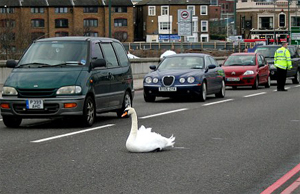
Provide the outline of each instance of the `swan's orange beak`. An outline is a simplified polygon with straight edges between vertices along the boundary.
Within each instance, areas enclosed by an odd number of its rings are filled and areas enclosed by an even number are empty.
[[[128,115],[128,112],[127,111],[123,113],[121,117],[126,117],[124,116]]]

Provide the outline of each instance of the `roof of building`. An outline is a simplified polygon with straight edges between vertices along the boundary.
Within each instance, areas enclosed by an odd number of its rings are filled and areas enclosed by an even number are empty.
[[[8,7],[19,7],[20,5],[20,4],[19,0],[1,0],[0,3],[0,7],[4,7],[6,5]]]
[[[71,0],[47,0],[49,4],[50,7],[55,6],[72,6],[72,4]]]
[[[111,5],[114,6],[132,6],[133,4],[131,0],[111,0]],[[106,6],[110,5],[109,4],[109,0],[104,0]]]
[[[40,7],[48,6],[47,3],[47,1],[45,0],[23,0],[21,4],[21,5],[26,7],[28,6],[33,7],[33,6],[37,7],[41,6]]]
[[[76,7],[77,6],[103,6],[102,0],[73,0],[73,1]]]
[[[156,0],[143,0],[140,2],[136,4],[139,5],[170,5],[197,5],[210,4],[210,0],[188,0],[188,3],[187,0]]]

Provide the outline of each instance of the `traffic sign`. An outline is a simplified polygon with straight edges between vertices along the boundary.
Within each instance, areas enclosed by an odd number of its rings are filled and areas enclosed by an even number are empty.
[[[178,35],[181,36],[191,36],[192,34],[192,10],[188,9],[179,9],[178,12]]]

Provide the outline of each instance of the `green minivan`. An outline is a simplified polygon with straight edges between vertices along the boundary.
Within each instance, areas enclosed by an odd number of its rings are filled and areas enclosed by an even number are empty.
[[[6,64],[7,68],[14,68],[4,84],[2,94],[2,98],[0,98],[1,112],[4,124],[8,127],[18,127],[24,118],[76,117],[80,117],[80,123],[84,126],[92,126],[95,121],[97,113],[110,112],[116,112],[120,118],[124,109],[128,106],[132,106],[132,101],[134,96],[133,79],[131,67],[125,50],[122,44],[117,40],[109,38],[91,37],[56,37],[42,39],[35,41],[27,50],[18,62],[14,60],[8,60]]]

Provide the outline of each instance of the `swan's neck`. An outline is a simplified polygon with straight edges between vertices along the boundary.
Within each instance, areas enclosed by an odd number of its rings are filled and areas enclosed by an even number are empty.
[[[136,135],[138,130],[138,122],[137,115],[135,111],[133,111],[132,115],[131,113],[131,118],[132,122],[130,135]]]

